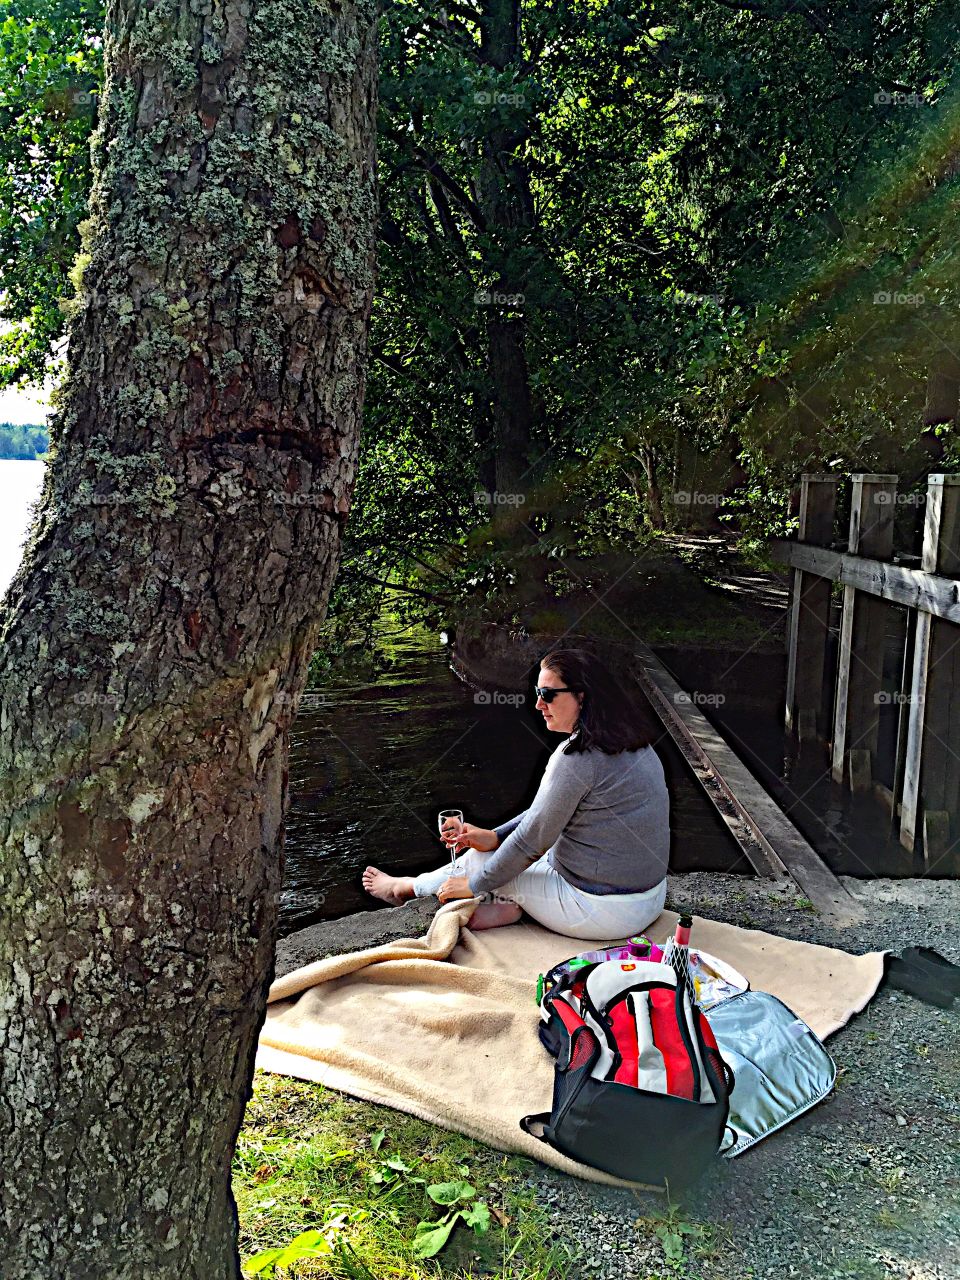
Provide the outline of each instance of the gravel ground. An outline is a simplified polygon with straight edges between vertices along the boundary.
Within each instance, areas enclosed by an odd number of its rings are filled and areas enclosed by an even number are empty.
[[[836,1088],[827,1100],[777,1134],[732,1161],[721,1161],[685,1200],[668,1207],[663,1196],[605,1188],[534,1165],[530,1178],[560,1237],[571,1246],[575,1259],[565,1280],[640,1280],[667,1275],[713,1280],[767,1277],[788,1280],[887,1280],[958,1280],[960,1276],[960,1001],[943,1011],[899,992],[882,989],[864,1012],[826,1042],[839,1070]],[[797,905],[798,892],[745,876],[693,873],[671,877],[667,907],[688,907],[708,917],[857,952],[928,944],[960,964],[960,881],[843,880],[867,910],[867,922],[842,931]],[[419,932],[432,913],[429,902],[318,925],[280,941],[277,974],[325,954]]]

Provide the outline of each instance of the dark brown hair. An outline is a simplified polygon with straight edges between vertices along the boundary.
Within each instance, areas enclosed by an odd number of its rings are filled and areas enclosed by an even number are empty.
[[[634,677],[620,666],[615,676],[603,658],[586,650],[577,648],[559,648],[546,652],[539,664],[556,673],[567,688],[584,693],[577,727],[563,750],[567,755],[596,748],[608,755],[649,746],[657,737],[650,714]]]

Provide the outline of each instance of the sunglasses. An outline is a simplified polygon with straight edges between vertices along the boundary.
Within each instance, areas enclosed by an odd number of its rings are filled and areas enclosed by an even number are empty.
[[[537,698],[542,700],[547,704],[551,703],[554,698],[560,693],[567,692],[578,692],[569,688],[561,688],[551,687],[543,688],[535,686],[535,693]]]

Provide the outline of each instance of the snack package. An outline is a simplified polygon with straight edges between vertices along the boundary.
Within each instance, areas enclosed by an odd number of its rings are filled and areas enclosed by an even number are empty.
[[[689,971],[693,984],[696,1002],[702,1010],[707,1010],[724,1000],[749,989],[749,981],[731,966],[711,955],[691,948],[688,954]]]

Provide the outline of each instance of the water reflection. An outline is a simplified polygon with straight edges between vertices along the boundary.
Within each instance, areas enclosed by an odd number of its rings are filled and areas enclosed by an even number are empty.
[[[530,697],[519,707],[482,700],[450,670],[449,651],[434,634],[413,630],[389,642],[390,665],[374,680],[335,680],[317,697],[304,699],[294,726],[291,755],[291,805],[287,823],[286,866],[281,908],[282,934],[317,920],[378,906],[361,890],[360,873],[369,862],[393,871],[418,872],[441,864],[447,857],[436,833],[436,813],[443,807],[462,808],[467,820],[489,827],[514,815],[531,802],[549,753],[561,739],[546,731]],[[748,870],[738,848],[665,734],[657,747],[666,768],[672,799],[672,866]]]

